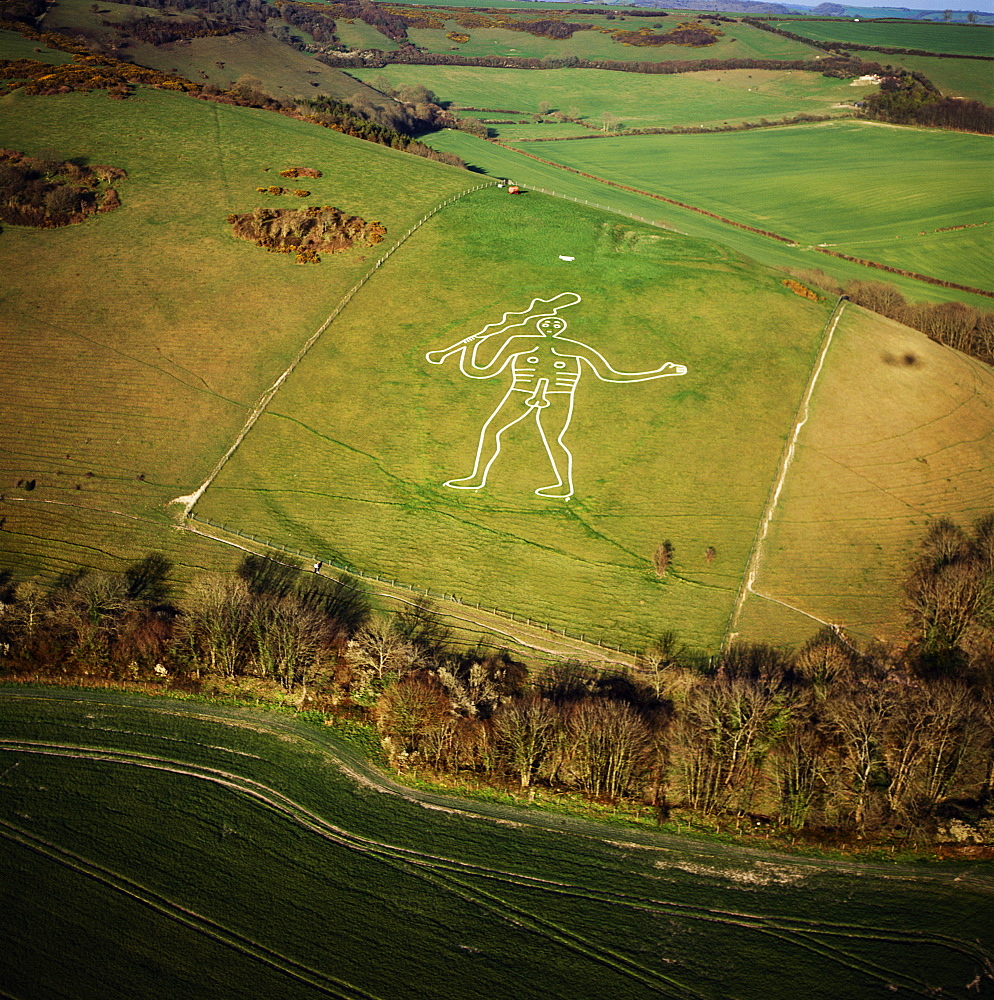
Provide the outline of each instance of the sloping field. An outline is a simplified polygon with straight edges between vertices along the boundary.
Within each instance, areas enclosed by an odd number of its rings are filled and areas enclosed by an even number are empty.
[[[992,922],[990,879],[978,866],[875,865],[802,859],[571,820],[522,808],[467,803],[403,789],[384,778],[326,728],[241,711],[106,694],[4,689],[0,694],[0,762],[6,781],[0,812],[2,967],[4,991],[23,1000],[105,1000],[112,992],[140,1000],[263,997],[363,1000],[499,997],[725,998],[729,996],[834,1000],[839,997],[956,995],[986,969]]]
[[[856,50],[852,53],[865,61],[885,61],[895,63],[908,70],[922,72],[944,95],[979,101],[989,105],[994,103],[994,63],[979,60],[907,55],[883,56],[879,53],[865,50]]]
[[[30,98],[18,93],[0,99],[0,145],[31,152],[54,147],[62,153],[125,168],[130,176],[119,184],[122,208],[75,226],[45,231],[5,226],[0,252],[4,270],[4,307],[0,314],[0,493],[34,502],[31,532],[37,532],[42,500],[167,520],[166,503],[200,481],[244,421],[246,412],[342,295],[370,266],[372,250],[355,250],[314,266],[296,266],[290,256],[270,254],[230,236],[226,216],[267,202],[255,187],[276,182],[279,168],[297,164],[322,169],[325,177],[306,181],[315,201],[385,223],[389,235],[402,232],[422,210],[473,181],[463,172],[266,113],[219,106],[157,91],[142,91],[126,101],[110,101],[102,93]],[[4,504],[0,545],[28,576],[40,568],[41,553],[27,557],[17,537],[25,505]],[[84,541],[55,522],[50,553],[57,563],[66,557],[60,546]],[[108,528],[95,547],[113,552],[115,532]],[[120,536],[129,558],[135,545]],[[273,206],[301,200],[269,198]]]
[[[696,136],[653,136],[543,143],[538,152],[545,159],[703,207],[734,220],[792,238],[803,244],[827,245],[840,252],[986,290],[994,290],[994,257],[991,253],[994,214],[991,196],[994,180],[991,138],[930,130],[912,130],[859,122],[840,122],[753,132]]]
[[[261,81],[264,91],[282,99],[312,97],[320,93],[343,99],[366,90],[340,71],[327,67],[309,55],[281,43],[267,33],[237,32],[231,35],[195,38],[158,46],[142,42],[131,43],[120,56],[138,64],[182,75],[201,84],[211,83],[225,90],[243,75],[251,75]],[[184,19],[174,13],[161,13],[146,7],[113,3],[102,4],[97,11],[85,0],[60,0],[52,6],[45,23],[49,30],[70,30],[112,45],[120,36],[103,21],[116,24],[144,17]]]
[[[719,125],[731,122],[785,117],[799,113],[820,114],[832,112],[842,101],[852,102],[878,89],[873,85],[855,89],[846,81],[833,80],[816,74],[749,70],[723,71],[670,75],[610,74],[597,70],[507,70],[460,67],[389,66],[381,70],[355,70],[354,75],[366,81],[383,75],[396,87],[419,82],[435,92],[441,99],[473,107],[492,107],[499,93],[500,107],[535,113],[542,101],[567,114],[571,108],[579,108],[579,116],[591,124],[600,125],[604,113],[611,113],[627,128]],[[554,125],[543,128],[542,135],[575,134],[575,126],[567,125],[561,134]],[[508,117],[497,113],[480,117]]]
[[[900,623],[900,580],[930,518],[944,515],[965,526],[990,510],[994,492],[994,371],[907,328],[851,306],[841,321],[811,401],[810,417],[800,434],[796,455],[762,550],[754,590],[814,616],[864,635],[885,636],[896,634]],[[762,599],[753,597],[737,630],[748,638],[761,639],[770,623],[756,607]],[[810,632],[811,622],[797,622],[798,638]]]
[[[860,20],[831,21],[806,19],[773,21],[774,26],[820,41],[836,41],[878,46],[913,49],[940,53],[994,56],[994,25],[981,25],[947,24],[932,22],[903,22]]]
[[[602,206],[652,221],[691,235],[714,240],[765,264],[781,268],[820,268],[842,282],[854,278],[879,281],[881,272],[823,254],[806,245],[794,246],[726,224],[698,213],[662,202],[648,195],[610,185],[522,155],[516,149],[541,154],[560,145],[555,143],[506,147],[454,130],[446,130],[426,137],[435,148],[460,155],[473,169],[494,177],[512,178],[516,183],[534,186],[583,203]],[[950,289],[887,273],[886,280],[898,287],[912,301],[963,301],[984,310],[990,310],[991,298]],[[630,178],[619,183],[639,187],[632,182],[640,178]],[[610,138],[593,141],[613,142]]]
[[[529,58],[560,58],[571,55],[582,59],[649,62],[698,59],[810,59],[821,52],[814,47],[742,24],[720,25],[726,34],[707,47],[675,45],[637,46],[620,43],[612,38],[610,32],[618,30],[635,31],[659,23],[659,33],[676,28],[677,24],[694,19],[694,12],[682,11],[656,22],[646,18],[626,18],[620,13],[611,20],[584,12],[568,15],[565,19],[573,23],[593,23],[599,30],[577,31],[568,39],[555,39],[502,28],[463,28],[454,20],[446,21],[444,29],[409,29],[408,34],[414,44],[433,52],[456,51],[460,54],[474,57],[500,55]],[[468,42],[456,43],[446,37],[447,32],[469,34]],[[385,49],[396,47],[384,38],[384,44],[375,43],[374,47]]]
[[[431,220],[367,283],[294,372],[194,512],[324,559],[343,559],[368,571],[586,634],[637,645],[668,626],[690,641],[711,648],[721,637],[791,415],[803,389],[831,304],[805,300],[783,288],[779,275],[740,261],[712,243],[679,237],[551,199],[487,189],[459,201]],[[603,382],[586,370],[578,389],[566,446],[574,453],[575,496],[567,501],[533,494],[556,480],[532,419],[513,427],[485,490],[457,490],[442,484],[471,473],[481,428],[509,388],[506,375],[487,382],[465,378],[453,359],[437,367],[424,356],[474,333],[502,316],[564,292],[582,298],[563,312],[572,336],[600,352],[618,371],[645,372],[671,361],[688,367],[687,375],[625,385]],[[653,552],[667,539],[675,546],[674,572],[660,580],[652,564]]]
[[[0,59],[14,60],[21,59],[30,59],[40,62],[55,64],[63,64],[71,61],[72,57],[67,53],[51,49],[12,31],[0,30]]]

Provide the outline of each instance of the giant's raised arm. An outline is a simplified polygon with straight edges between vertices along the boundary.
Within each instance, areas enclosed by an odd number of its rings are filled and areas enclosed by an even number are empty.
[[[427,353],[424,358],[431,364],[442,364],[447,358],[460,353],[460,366],[464,373],[473,377],[490,377],[470,374],[466,369],[466,350],[470,344],[475,344],[470,361],[470,367],[478,371],[484,370],[476,364],[476,355],[480,342],[513,329],[522,327],[531,320],[539,316],[556,315],[560,310],[579,303],[582,299],[577,293],[565,292],[548,299],[534,298],[526,309],[518,312],[505,312],[499,321],[486,325],[479,331],[443,349]]]
[[[614,369],[606,359],[595,349],[581,342],[558,337],[555,343],[563,345],[563,350],[553,349],[554,353],[576,357],[586,362],[597,377],[602,381],[620,383],[646,381],[669,376],[677,376],[686,374],[687,370],[686,366],[669,362],[654,370],[638,372],[625,372]]]

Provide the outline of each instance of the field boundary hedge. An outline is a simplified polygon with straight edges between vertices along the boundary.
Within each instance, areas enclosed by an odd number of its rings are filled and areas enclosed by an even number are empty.
[[[192,509],[223,468],[264,411],[287,377],[291,374],[313,345],[349,303],[354,296],[389,257],[407,241],[422,225],[448,205],[471,193],[487,187],[496,186],[499,182],[495,180],[474,186],[448,198],[430,210],[398,239],[366,272],[360,279],[343,297],[331,313],[295,354],[288,366],[262,395],[254,406],[236,439],[215,465],[206,479],[194,493],[174,499],[171,503],[180,503],[184,505],[183,518],[190,516]]]

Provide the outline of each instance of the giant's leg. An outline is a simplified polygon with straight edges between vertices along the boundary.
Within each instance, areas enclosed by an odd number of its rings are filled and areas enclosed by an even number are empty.
[[[573,494],[573,455],[563,442],[572,418],[574,399],[574,392],[567,393],[547,393],[546,398],[550,403],[549,407],[536,409],[536,421],[545,449],[557,478],[557,483],[534,490],[535,494],[543,497],[569,499]]]
[[[454,489],[477,490],[486,485],[487,475],[501,448],[501,434],[532,412],[525,402],[528,394],[520,390],[510,389],[487,420],[481,430],[473,471],[469,476],[459,479],[448,480],[444,485]]]

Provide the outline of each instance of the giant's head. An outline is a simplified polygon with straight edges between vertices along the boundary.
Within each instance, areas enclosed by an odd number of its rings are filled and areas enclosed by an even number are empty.
[[[538,319],[536,325],[537,329],[543,336],[550,337],[556,337],[562,334],[567,328],[567,322],[563,319],[557,316],[545,316]]]

